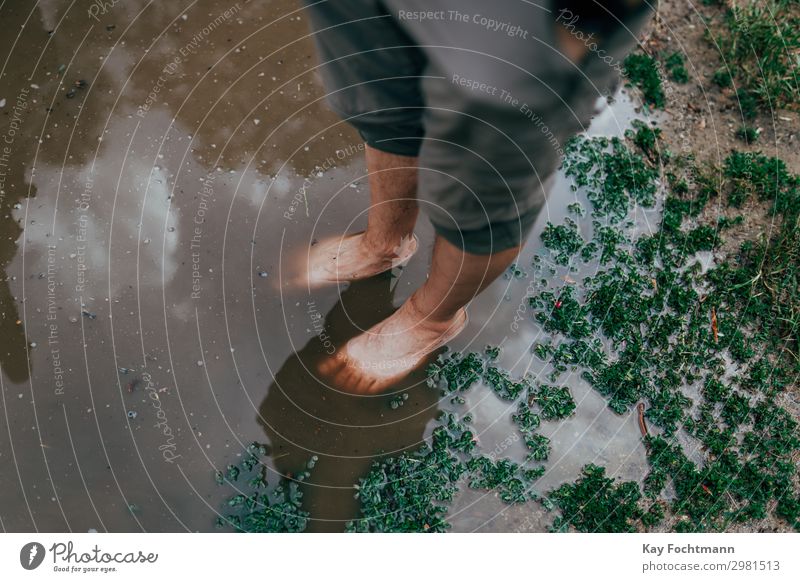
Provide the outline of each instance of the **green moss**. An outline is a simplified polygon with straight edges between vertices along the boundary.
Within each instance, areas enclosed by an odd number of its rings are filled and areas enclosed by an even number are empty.
[[[552,252],[553,259],[556,264],[567,265],[573,255],[580,251],[583,246],[585,241],[580,234],[577,224],[569,218],[566,218],[564,224],[560,225],[554,225],[548,222],[544,230],[540,236],[544,246]]]
[[[711,40],[720,47],[722,56],[739,83],[755,96],[761,108],[767,111],[795,105],[800,101],[800,88],[798,84],[796,55],[800,47],[800,17],[794,3],[783,0],[765,0],[757,2],[745,2],[736,4],[727,9],[722,26],[717,27]]]
[[[632,121],[632,129],[625,130],[625,137],[631,140],[651,162],[656,163],[662,159],[661,146],[661,130],[658,128],[654,128],[640,120],[636,119]]]
[[[523,503],[533,498],[529,492],[531,484],[535,482],[543,473],[543,469],[526,469],[522,466],[507,459],[493,461],[487,457],[482,456],[471,459],[466,465],[470,473],[469,487],[473,489],[486,489],[495,491],[500,499],[507,504]]]
[[[457,483],[468,467],[451,448],[455,444],[467,440],[473,443],[471,434],[465,427],[453,423],[452,417],[446,417],[448,424],[435,428],[430,445],[424,445],[413,452],[375,462],[367,476],[361,479],[356,487],[356,496],[361,506],[361,517],[347,524],[346,530],[352,532],[440,532],[448,529],[449,525],[445,520],[447,504],[458,490]]]
[[[616,485],[613,479],[606,477],[604,468],[589,463],[583,468],[581,477],[574,483],[566,484],[549,493],[548,497],[556,503],[562,514],[555,519],[552,527],[553,531],[567,531],[570,527],[581,532],[604,532],[615,533],[636,531],[635,522],[641,518],[643,514],[637,503],[642,496],[635,482],[624,482]]]
[[[607,217],[615,223],[625,219],[634,206],[652,207],[655,202],[656,182],[659,172],[646,163],[643,157],[630,151],[619,138],[614,138],[577,136],[568,141],[565,147],[566,156],[562,165],[567,177],[572,177],[574,181],[574,188],[584,187],[593,207],[592,215],[596,217]]]
[[[525,446],[529,450],[529,454],[526,457],[526,461],[545,461],[548,459],[551,448],[549,437],[539,434],[530,434],[525,437]]]
[[[663,109],[665,105],[665,97],[658,69],[656,60],[646,54],[638,53],[632,53],[624,60],[623,67],[623,73],[630,83],[636,86],[642,92],[645,103],[657,108]]]
[[[485,383],[503,400],[513,401],[522,393],[526,386],[525,382],[517,382],[511,379],[510,374],[506,371],[494,366],[488,366],[483,377]]]
[[[759,135],[759,131],[755,128],[751,126],[743,125],[737,129],[736,134],[737,138],[743,141],[747,144],[754,144],[757,140]]]
[[[688,72],[685,67],[685,59],[684,55],[678,52],[674,52],[664,58],[664,66],[672,80],[678,83],[687,83],[689,80]]]
[[[265,533],[270,532],[301,532],[305,530],[308,522],[309,514],[302,506],[302,492],[299,487],[309,476],[317,460],[316,456],[312,457],[304,469],[290,477],[283,478],[276,486],[270,488],[267,479],[267,469],[259,459],[268,452],[265,446],[255,442],[248,445],[247,452],[239,466],[229,465],[224,476],[221,472],[216,472],[216,481],[222,485],[227,481],[237,481],[243,474],[248,479],[244,492],[236,494],[229,498],[226,503],[229,513],[224,517],[217,518],[216,525],[221,528],[230,527],[239,532]]]
[[[566,387],[557,387],[541,384],[538,389],[531,388],[529,392],[529,404],[535,404],[539,407],[541,417],[546,420],[562,419],[572,415],[576,407],[575,403],[568,388]]]

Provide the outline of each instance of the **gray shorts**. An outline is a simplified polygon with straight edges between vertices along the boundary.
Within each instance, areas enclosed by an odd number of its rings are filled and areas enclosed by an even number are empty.
[[[418,200],[439,235],[469,253],[490,254],[520,245],[542,207],[568,138],[587,128],[599,100],[614,94],[624,58],[636,43],[636,36],[653,12],[645,9],[615,24],[599,39],[581,29],[580,16],[552,1],[487,0],[305,0],[320,58],[320,69],[330,106],[357,130],[370,147],[405,156],[418,156],[419,173]],[[581,62],[575,63],[564,56],[555,26],[563,26],[589,49]]]

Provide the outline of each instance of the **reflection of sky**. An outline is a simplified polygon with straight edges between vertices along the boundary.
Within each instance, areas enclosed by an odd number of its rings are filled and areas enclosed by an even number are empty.
[[[28,211],[28,218],[36,223],[26,231],[26,268],[39,272],[47,270],[46,247],[52,240],[37,231],[53,229],[57,236],[60,265],[65,285],[64,292],[74,299],[80,294],[75,291],[78,245],[85,246],[88,287],[82,295],[103,296],[108,294],[107,274],[110,265],[112,271],[110,293],[115,295],[137,277],[141,284],[155,288],[170,282],[176,271],[179,222],[168,222],[175,230],[171,232],[165,227],[170,193],[170,181],[167,171],[161,166],[151,166],[144,157],[129,155],[121,167],[129,141],[115,132],[111,132],[100,146],[94,172],[91,171],[91,160],[82,166],[57,167],[47,163],[41,163],[31,181],[41,195]],[[84,212],[77,204],[91,175],[93,181],[90,204]],[[86,217],[86,242],[78,242],[78,230],[82,216]],[[57,213],[55,191],[60,181],[61,185]]]

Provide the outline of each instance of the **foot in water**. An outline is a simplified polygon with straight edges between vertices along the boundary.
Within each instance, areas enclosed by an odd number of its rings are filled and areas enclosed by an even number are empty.
[[[414,308],[413,296],[391,316],[351,340],[334,355],[322,362],[319,369],[322,376],[336,389],[357,394],[374,394],[386,390],[422,364],[426,358],[460,333],[466,326],[468,317],[465,308],[460,309],[453,318],[446,321],[435,321]]]
[[[385,250],[370,244],[362,232],[351,235],[326,240],[311,247],[307,259],[307,284],[312,287],[328,283],[347,282],[370,277],[404,264],[413,256],[418,246],[418,239],[412,234],[402,238],[397,245]]]

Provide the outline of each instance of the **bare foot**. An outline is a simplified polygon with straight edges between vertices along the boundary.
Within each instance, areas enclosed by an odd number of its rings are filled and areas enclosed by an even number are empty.
[[[413,301],[408,300],[394,314],[348,342],[337,354],[323,361],[320,366],[320,373],[330,380],[334,387],[357,394],[369,394],[384,391],[415,369],[431,354],[459,334],[466,326],[468,317],[464,307],[449,321],[434,321],[414,309]]]
[[[367,278],[404,264],[413,256],[418,246],[418,239],[412,234],[403,238],[398,245],[386,250],[372,246],[365,238],[364,232],[342,237],[336,237],[319,243],[310,248],[307,263],[307,283],[311,286],[334,282],[344,282]]]

